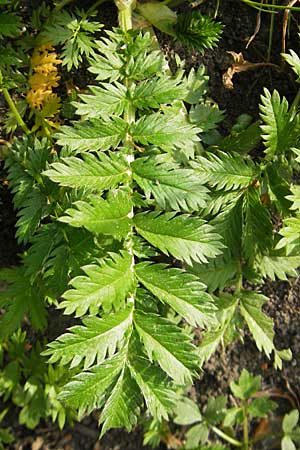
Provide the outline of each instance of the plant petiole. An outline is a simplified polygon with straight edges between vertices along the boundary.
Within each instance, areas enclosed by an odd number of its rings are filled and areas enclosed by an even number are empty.
[[[31,132],[30,131],[25,123],[22,118],[19,112],[16,107],[14,102],[7,88],[3,87],[2,86],[2,91],[5,99],[10,109],[14,115],[19,126],[22,128],[26,135],[30,135]]]

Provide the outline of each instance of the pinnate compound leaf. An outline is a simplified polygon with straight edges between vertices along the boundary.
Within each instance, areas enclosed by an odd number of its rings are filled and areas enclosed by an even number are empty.
[[[124,138],[128,124],[120,118],[115,117],[105,122],[98,119],[93,119],[83,122],[75,122],[73,127],[69,126],[62,126],[56,136],[57,140],[57,144],[62,146],[66,145],[73,151],[78,153],[88,151],[93,151],[100,150],[105,151],[111,148],[116,148]]]
[[[44,175],[48,176],[51,180],[63,186],[67,186],[75,188],[92,188],[101,190],[113,188],[128,178],[128,174],[127,173],[128,167],[123,159],[112,153],[107,154],[99,153],[97,155],[86,153],[88,154],[83,154],[82,158],[72,156],[66,158],[62,158],[61,162],[56,162],[51,165],[49,169],[44,172]]]
[[[274,351],[275,360],[273,365],[277,368],[281,369],[282,365],[282,359],[288,359],[290,356],[289,351],[282,352],[276,349],[273,342],[274,336],[273,322],[272,319],[265,315],[262,311],[262,306],[268,299],[264,296],[256,292],[247,291],[243,291],[240,300],[240,311],[246,322],[258,348],[261,352],[263,350],[269,359],[271,354]]]
[[[143,116],[131,125],[130,132],[134,141],[143,145],[152,144],[160,146],[164,146],[165,145],[169,147],[175,146],[180,147],[188,146],[193,142],[198,142],[199,140],[197,135],[200,131],[195,126],[190,124],[177,115],[173,114],[162,114],[158,112],[152,114]]]
[[[174,162],[160,157],[153,157],[151,158],[138,158],[132,165],[134,173],[134,177],[139,186],[143,189],[147,198],[152,195],[159,206],[164,209],[168,205],[174,210],[195,211],[206,206],[206,203],[208,199],[207,190],[194,171],[190,169],[184,169]]]
[[[168,420],[169,413],[172,411],[176,403],[177,397],[176,393],[170,382],[170,380],[164,372],[158,367],[152,364],[145,357],[134,355],[134,357],[130,363],[129,368],[144,397],[148,409],[153,417],[160,421],[163,419]]]
[[[80,325],[70,328],[68,333],[63,334],[55,341],[49,344],[47,350],[42,354],[50,356],[49,363],[53,363],[59,361],[62,366],[71,362],[71,367],[75,367],[85,359],[84,369],[89,368],[96,361],[98,365],[103,362],[107,354],[111,357],[115,352],[118,346],[123,340],[126,332],[130,329],[132,322],[132,308],[130,307],[100,318],[96,317],[88,317],[83,320],[83,326]]]
[[[131,224],[131,215],[132,205],[131,200],[127,192],[119,190],[115,195],[113,194],[109,196],[107,200],[105,200],[98,195],[90,196],[90,202],[82,201],[78,201],[74,203],[75,209],[72,208],[65,211],[65,216],[60,217],[59,221],[67,223],[75,227],[83,227],[92,232],[102,234],[115,236],[118,239],[124,237],[129,232]]]
[[[220,189],[236,189],[246,187],[253,181],[258,174],[258,170],[250,159],[246,159],[236,153],[226,153],[219,151],[217,153],[207,152],[205,156],[199,156],[193,166],[201,177],[204,182],[208,182],[210,186]]]
[[[166,213],[150,212],[137,214],[134,219],[137,230],[148,242],[166,254],[170,254],[176,258],[184,261],[188,264],[192,264],[192,260],[199,262],[207,262],[207,258],[213,258],[220,254],[222,246],[219,235],[215,234],[213,228],[202,220],[198,218],[187,215],[179,215],[177,216],[173,213]]]
[[[152,313],[144,313],[139,311],[134,314],[134,322],[139,335],[146,349],[149,359],[157,361],[161,368],[178,384],[183,384],[191,382],[193,371],[197,369],[197,365],[198,359],[195,352],[195,348],[191,342],[189,337],[183,333],[181,329],[169,320]]]
[[[205,326],[214,324],[215,322],[213,313],[216,308],[213,303],[212,298],[204,291],[205,286],[197,280],[197,277],[182,270],[174,268],[169,268],[163,264],[152,264],[145,262],[136,265],[135,270],[139,281],[154,295],[161,301],[168,304],[192,326]]]
[[[89,309],[89,314],[96,315],[101,305],[105,311],[110,311],[112,308],[119,309],[121,304],[123,304],[126,298],[133,288],[135,283],[134,274],[131,269],[132,257],[125,250],[120,254],[110,254],[110,258],[103,261],[98,265],[90,265],[82,267],[87,276],[79,276],[74,278],[71,282],[73,289],[67,290],[63,296],[64,301],[60,303],[59,307],[64,308],[66,314],[71,314],[75,312],[77,317],[86,314]]]
[[[290,149],[295,140],[295,134],[298,128],[298,121],[297,117],[294,113],[293,109],[289,109],[288,103],[285,97],[281,100],[278,92],[275,89],[272,94],[265,87],[264,93],[261,97],[262,104],[260,105],[261,117],[264,123],[261,127],[266,148],[267,159],[272,159],[276,155],[282,154]]]

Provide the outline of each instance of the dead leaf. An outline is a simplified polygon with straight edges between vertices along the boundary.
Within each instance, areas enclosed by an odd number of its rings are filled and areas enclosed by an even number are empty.
[[[233,76],[237,73],[243,72],[248,70],[266,66],[273,67],[279,70],[279,67],[274,64],[261,62],[262,63],[253,63],[245,60],[242,53],[237,53],[233,51],[227,51],[233,58],[234,62],[227,70],[222,77],[224,87],[228,89],[234,89],[233,80]]]

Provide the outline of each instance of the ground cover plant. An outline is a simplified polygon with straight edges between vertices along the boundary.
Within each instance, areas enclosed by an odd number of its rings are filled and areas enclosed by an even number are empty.
[[[172,417],[183,392],[217,348],[242,337],[246,325],[258,347],[280,370],[284,361],[292,358],[290,350],[275,347],[272,321],[261,308],[268,299],[248,283],[262,283],[265,278],[286,280],[288,276],[297,276],[299,258],[299,190],[296,182],[299,169],[299,120],[297,98],[291,105],[276,92],[264,91],[261,101],[261,122],[249,123],[249,118],[241,117],[228,136],[223,137],[217,129],[225,114],[207,96],[207,76],[203,65],[185,73],[184,62],[176,55],[172,68],[160,49],[151,24],[200,50],[213,46],[220,35],[221,25],[197,13],[179,17],[169,8],[150,3],[136,5],[128,0],[116,3],[120,26],[108,31],[94,18],[95,6],[87,11],[68,12],[58,5],[52,11],[44,3],[34,18],[36,24],[46,17],[34,41],[25,42],[24,55],[16,54],[13,40],[2,72],[1,89],[11,110],[6,121],[6,131],[23,130],[23,136],[16,135],[6,150],[7,179],[18,211],[17,238],[24,248],[20,267],[0,270],[1,279],[7,284],[0,296],[3,367],[1,374],[0,392],[6,402],[10,398],[20,409],[19,421],[31,429],[48,417],[60,425],[98,409],[101,437],[108,429],[123,427],[130,431],[144,410],[158,422]],[[84,60],[94,78],[88,90],[81,94],[70,88],[69,97],[63,100],[55,90],[60,81],[59,66],[76,70]],[[26,334],[18,328],[34,329],[41,338],[55,307],[69,317],[61,334],[47,344],[45,337],[28,349]],[[5,36],[14,35],[21,26],[13,9],[7,14],[15,26]],[[299,64],[296,54],[292,52],[284,57],[299,75]],[[27,84],[26,99],[15,102],[11,93],[23,92]],[[194,329],[203,331],[201,343],[196,345]],[[61,112],[73,122],[61,125]],[[28,80],[20,71],[30,64]],[[146,27],[134,28],[135,21],[140,25],[147,19]],[[165,15],[157,19],[158,6]],[[263,148],[257,151],[262,138]]]

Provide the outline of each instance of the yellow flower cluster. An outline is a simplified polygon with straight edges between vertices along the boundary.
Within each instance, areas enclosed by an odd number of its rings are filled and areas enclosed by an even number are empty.
[[[49,43],[38,46],[35,49],[31,61],[33,73],[29,78],[29,83],[30,89],[26,98],[31,108],[41,110],[45,108],[49,110],[53,114],[46,114],[50,117],[59,111],[60,103],[58,95],[52,92],[52,89],[58,86],[58,81],[60,77],[58,74],[57,65],[63,62],[59,59],[58,59],[53,46]],[[49,108],[50,104],[53,106]]]

